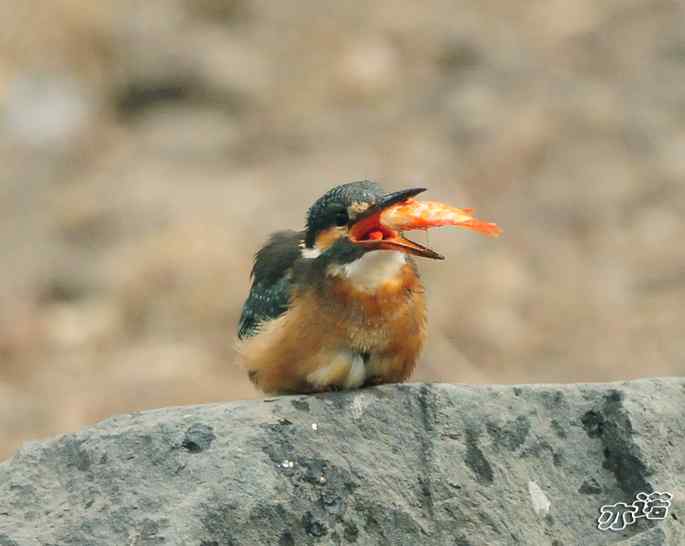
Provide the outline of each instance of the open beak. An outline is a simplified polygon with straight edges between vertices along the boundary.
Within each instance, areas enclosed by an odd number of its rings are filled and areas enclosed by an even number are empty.
[[[492,237],[498,237],[503,231],[495,224],[472,217],[473,209],[461,209],[443,203],[418,201],[412,198],[426,190],[422,188],[415,188],[391,193],[384,196],[374,205],[365,211],[350,228],[349,235],[352,242],[372,250],[382,249],[395,250],[427,258],[444,259],[444,257],[433,250],[403,237],[402,231],[427,230],[435,227],[448,226],[462,227]]]
[[[401,232],[383,224],[382,217],[384,212],[406,202],[427,189],[424,188],[413,188],[387,194],[358,217],[350,229],[350,238],[354,243],[365,247],[371,250],[394,250],[432,259],[445,259],[442,255],[427,247],[403,237]]]

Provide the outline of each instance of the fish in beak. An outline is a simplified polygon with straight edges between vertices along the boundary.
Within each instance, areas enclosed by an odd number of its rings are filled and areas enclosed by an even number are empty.
[[[354,243],[372,250],[395,250],[418,256],[435,259],[445,259],[442,255],[427,247],[407,239],[402,235],[402,231],[425,230],[436,227],[449,226],[463,227],[493,237],[499,236],[503,232],[496,224],[477,219],[472,216],[473,209],[461,209],[440,202],[418,201],[413,198],[426,188],[414,188],[387,194],[358,217],[350,229],[349,236]]]

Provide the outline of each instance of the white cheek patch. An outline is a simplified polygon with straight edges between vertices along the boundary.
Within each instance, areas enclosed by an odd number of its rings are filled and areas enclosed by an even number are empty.
[[[377,250],[369,252],[358,259],[348,264],[331,266],[328,271],[329,275],[347,279],[357,288],[367,291],[373,291],[386,282],[396,277],[406,263],[406,254],[396,251]]]
[[[303,247],[301,250],[301,254],[303,258],[308,259],[314,259],[320,256],[321,253],[319,249],[315,248],[311,248]]]

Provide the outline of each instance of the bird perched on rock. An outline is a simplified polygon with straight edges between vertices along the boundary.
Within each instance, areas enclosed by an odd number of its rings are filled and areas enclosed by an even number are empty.
[[[252,286],[240,317],[238,357],[253,383],[266,393],[304,393],[353,388],[406,380],[412,372],[426,336],[426,305],[424,291],[413,256],[442,259],[441,255],[429,248],[405,238],[400,232],[446,225],[457,225],[492,235],[501,233],[497,225],[477,220],[471,216],[472,209],[457,209],[440,203],[415,201],[414,197],[425,190],[421,187],[386,194],[376,182],[360,181],[334,187],[314,203],[308,211],[305,231],[283,231],[275,233],[257,253],[252,271]]]

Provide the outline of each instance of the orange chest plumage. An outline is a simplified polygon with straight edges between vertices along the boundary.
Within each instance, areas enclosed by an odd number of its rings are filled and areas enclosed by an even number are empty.
[[[389,346],[398,347],[403,339],[407,339],[417,333],[423,336],[426,319],[426,309],[423,286],[413,266],[406,264],[393,276],[380,283],[371,290],[360,286],[348,278],[331,278],[319,296],[319,313],[329,315],[324,322],[335,331],[334,335],[339,338],[346,339],[352,347],[368,350],[386,350]]]

